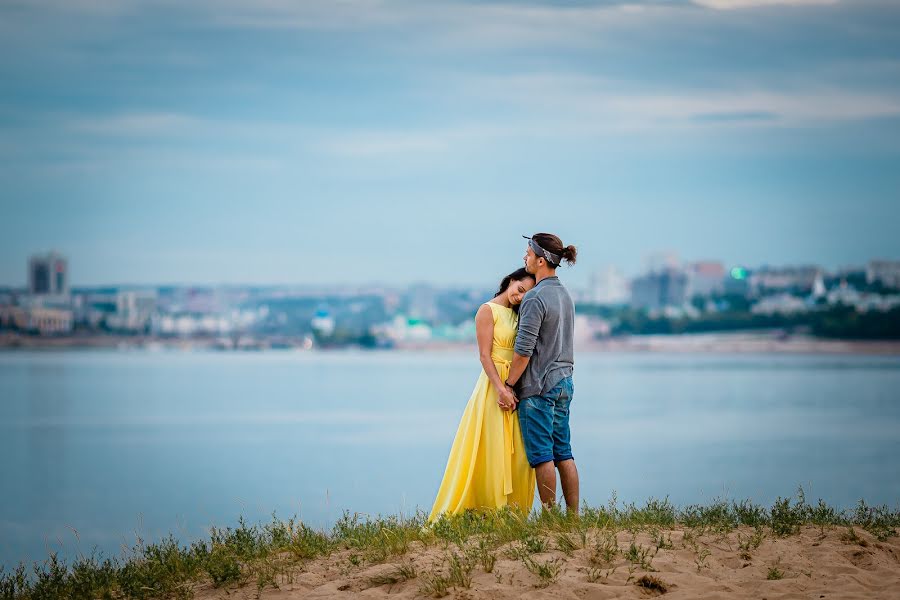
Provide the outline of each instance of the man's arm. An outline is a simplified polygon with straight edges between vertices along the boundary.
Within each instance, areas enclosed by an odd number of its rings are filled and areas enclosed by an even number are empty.
[[[509,386],[514,386],[524,372],[530,360],[530,356],[523,356],[515,352],[506,381]]]
[[[515,385],[525,370],[533,353],[544,314],[543,305],[537,297],[526,298],[522,304],[520,310],[518,330],[516,338],[514,356],[506,382],[510,385]]]

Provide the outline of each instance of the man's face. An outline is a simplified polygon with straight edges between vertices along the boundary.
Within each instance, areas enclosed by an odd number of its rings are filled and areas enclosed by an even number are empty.
[[[525,267],[526,271],[531,274],[535,274],[537,269],[537,264],[538,258],[532,249],[529,244],[526,248],[526,252],[524,257]]]

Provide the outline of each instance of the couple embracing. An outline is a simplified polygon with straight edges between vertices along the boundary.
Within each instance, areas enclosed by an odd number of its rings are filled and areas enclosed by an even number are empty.
[[[556,498],[556,474],[558,470],[568,513],[577,514],[579,502],[579,481],[570,443],[569,408],[573,393],[573,367],[574,303],[555,273],[562,261],[575,264],[576,247],[564,245],[558,236],[539,232],[529,238],[524,259],[525,266],[505,277],[493,299],[480,306],[475,318],[479,354],[483,369],[466,407],[453,442],[446,469],[428,521],[433,521],[443,513],[455,514],[471,509],[495,509],[507,506],[526,513],[531,511],[536,483],[543,507],[553,506]]]

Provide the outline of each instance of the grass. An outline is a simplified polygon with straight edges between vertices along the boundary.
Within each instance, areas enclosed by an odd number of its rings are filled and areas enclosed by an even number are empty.
[[[683,530],[682,546],[695,551],[698,569],[705,568],[709,550],[698,541],[705,534],[723,535],[740,527],[751,527],[752,536],[738,535],[738,551],[750,557],[766,537],[791,536],[806,526],[845,528],[842,541],[862,545],[856,531],[863,530],[882,541],[898,534],[900,510],[869,506],[862,500],[851,510],[837,510],[821,502],[808,504],[801,488],[793,498],[778,498],[770,508],[752,503],[721,500],[678,508],[665,499],[650,499],[645,505],[619,504],[614,494],[608,505],[597,507],[584,506],[576,519],[557,508],[525,516],[513,511],[471,512],[443,518],[428,526],[423,512],[412,517],[372,517],[346,512],[330,530],[317,530],[296,519],[280,520],[274,514],[269,522],[251,525],[239,518],[236,528],[211,528],[208,538],[185,544],[170,536],[148,544],[141,540],[119,557],[79,556],[69,563],[51,553],[45,561],[28,566],[21,563],[11,570],[0,569],[0,600],[98,599],[189,599],[198,585],[213,585],[227,591],[235,587],[254,586],[258,591],[290,582],[305,562],[339,553],[347,570],[383,563],[408,553],[414,543],[444,549],[444,562],[437,568],[422,571],[388,572],[382,581],[399,583],[416,578],[422,595],[440,597],[453,589],[470,587],[476,570],[493,573],[499,551],[505,547],[510,558],[522,561],[542,585],[551,585],[560,575],[564,557],[535,557],[555,551],[566,557],[581,552],[589,562],[588,581],[605,582],[619,565],[615,561],[625,558],[630,580],[641,581],[636,569],[650,570],[654,554],[673,545],[671,536],[661,530]],[[631,532],[631,544],[620,549],[616,535],[623,531]],[[652,541],[649,546],[636,542],[639,533]]]
[[[848,527],[846,532],[842,533],[840,537],[841,541],[846,544],[853,544],[858,545],[862,547],[868,547],[869,544],[867,540],[860,538],[853,527]]]
[[[614,531],[604,530],[591,548],[589,556],[589,561],[596,566],[602,566],[611,564],[615,558],[619,554],[619,550]]]
[[[544,588],[557,581],[562,569],[562,563],[561,559],[557,558],[550,559],[546,561],[538,561],[529,556],[523,557],[523,562],[527,570],[538,577],[539,580],[535,587]]]

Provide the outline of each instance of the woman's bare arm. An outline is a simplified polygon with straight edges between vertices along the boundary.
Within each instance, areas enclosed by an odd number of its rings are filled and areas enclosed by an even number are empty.
[[[486,305],[482,305],[477,312],[475,321],[476,325],[476,337],[478,345],[480,361],[488,378],[497,390],[503,389],[504,384],[501,380],[498,372],[491,356],[491,352],[493,343],[493,334],[494,326],[492,309]]]

